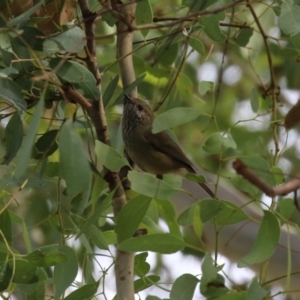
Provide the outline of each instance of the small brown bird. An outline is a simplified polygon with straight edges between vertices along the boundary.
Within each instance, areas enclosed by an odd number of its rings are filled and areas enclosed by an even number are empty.
[[[188,172],[196,174],[196,172],[192,163],[186,156],[179,146],[178,146],[164,130],[156,134],[152,133],[152,124],[154,119],[154,115],[151,109],[143,100],[136,98],[131,98],[125,94],[124,103],[124,109],[122,123],[122,133],[127,153],[130,157],[143,171],[157,175],[158,178],[162,178],[163,174],[177,174],[183,176]],[[197,183],[213,198],[215,198],[214,193],[203,183]]]

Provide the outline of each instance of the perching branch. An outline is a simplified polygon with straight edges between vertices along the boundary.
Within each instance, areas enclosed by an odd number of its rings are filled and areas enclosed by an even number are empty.
[[[135,17],[136,3],[130,0],[124,5],[118,5],[121,3],[117,0],[111,0],[112,8],[118,13],[117,32],[117,58],[119,63],[119,67],[123,88],[125,88],[136,80],[132,57],[132,51],[133,32],[132,28]],[[115,266],[117,294],[118,300],[134,300],[134,287],[133,283],[134,279],[134,258],[135,254],[133,253],[117,250],[116,261]],[[136,88],[129,94],[133,97],[137,97],[137,90]],[[123,168],[121,176],[127,176],[128,169]]]
[[[134,300],[133,278],[134,274],[133,268],[134,264],[134,253],[125,253],[117,250],[115,267],[116,275],[117,296],[119,300]],[[94,75],[99,86],[101,78],[98,68],[95,55],[95,48],[96,50],[94,35],[96,15],[93,15],[89,9],[87,0],[77,0],[82,11],[83,18],[85,23],[85,31],[87,39],[86,53],[87,55],[87,67]],[[98,139],[104,143],[110,145],[110,141],[107,128],[107,122],[102,99],[102,98],[96,101],[91,102],[91,106],[87,108],[87,112],[93,123],[96,129]],[[114,216],[117,217],[119,212],[126,203],[127,201],[119,176],[117,173],[106,170],[105,180],[108,182],[110,190],[115,191],[113,200]]]
[[[276,187],[272,187],[266,182],[260,178],[245,165],[240,159],[236,159],[233,163],[233,167],[236,171],[236,172],[247,180],[259,189],[269,197],[282,196],[295,191],[300,188],[300,176],[297,176],[291,180],[291,181]]]

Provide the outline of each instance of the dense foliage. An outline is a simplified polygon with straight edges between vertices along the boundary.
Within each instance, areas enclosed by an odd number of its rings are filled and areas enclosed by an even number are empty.
[[[2,162],[0,170],[0,292],[3,298],[32,299],[109,299],[117,292],[105,278],[113,274],[115,247],[124,252],[136,252],[134,289],[149,300],[158,300],[165,280],[162,276],[163,264],[158,255],[181,251],[200,258],[196,273],[183,274],[165,287],[164,297],[170,299],[199,299],[199,294],[208,299],[262,299],[268,295],[275,299],[276,295],[268,287],[283,276],[279,293],[300,292],[296,283],[299,263],[296,256],[291,262],[292,248],[300,245],[296,234],[292,234],[295,243],[289,244],[290,231],[298,231],[298,216],[293,199],[279,197],[263,203],[260,190],[233,172],[232,161],[238,157],[258,176],[272,186],[280,185],[299,173],[298,162],[299,155],[298,130],[299,108],[296,104],[300,75],[299,62],[300,40],[300,4],[298,0],[272,1],[139,0],[136,5],[135,24],[129,27],[134,36],[132,56],[136,80],[124,87],[124,78],[120,78],[120,63],[125,57],[117,57],[117,40],[116,25],[124,17],[117,9],[124,4],[110,1],[25,1],[0,3],[0,86],[1,152]],[[207,180],[220,199],[201,199],[193,191],[181,191],[182,178],[169,174],[162,180],[136,170],[128,173],[132,189],[125,192],[129,202],[114,216],[112,203],[116,188],[112,188],[106,175],[115,172],[128,163],[124,157],[120,124],[124,91],[129,94],[137,88],[140,97],[147,99],[158,116],[153,125],[153,132],[168,130],[195,163],[215,175]],[[237,224],[232,236],[250,222],[257,225],[256,235],[244,256],[236,246],[239,268],[260,266],[259,278],[254,277],[243,289],[230,283],[230,274],[223,274],[217,253],[222,251],[218,239],[223,230]],[[88,110],[101,100],[106,112],[99,117],[106,120],[109,140],[99,140],[96,123]],[[83,19],[81,3],[86,4],[91,12],[91,19],[95,24],[93,41],[96,45],[96,58],[90,52],[89,43],[91,39],[86,30],[88,18]],[[279,273],[269,273],[267,266],[275,257],[280,235],[286,238],[279,243],[286,249],[283,265],[278,263]],[[177,213],[172,200],[180,190],[184,196],[191,194],[196,202]],[[201,240],[207,224],[214,224],[210,235],[214,241],[212,249]],[[244,202],[236,203],[235,190],[225,193],[224,182],[247,195]],[[158,253],[152,267],[147,259],[149,251]],[[189,181],[206,181],[205,176],[188,176]],[[102,256],[110,257],[110,265],[102,265]],[[246,209],[250,206],[257,210],[253,217]],[[160,219],[164,220],[167,229],[160,229]],[[182,228],[191,228],[193,234],[187,233]],[[136,235],[138,229],[147,234]],[[226,242],[230,244],[231,235]]]

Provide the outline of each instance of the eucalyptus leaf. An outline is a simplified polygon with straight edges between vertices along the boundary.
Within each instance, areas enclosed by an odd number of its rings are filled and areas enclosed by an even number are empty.
[[[122,209],[118,215],[115,230],[118,236],[119,242],[123,242],[122,241],[132,237],[135,231],[137,230],[138,226],[141,222],[147,211],[151,201],[151,198],[143,195],[139,195],[128,202],[126,204]]]
[[[131,185],[132,190],[153,198],[165,200],[163,199],[170,199],[175,196],[178,192],[179,188],[180,188],[182,179],[180,177],[171,175],[172,177],[172,181],[168,183],[164,180],[160,180],[149,174],[145,173],[141,173],[133,171],[129,171],[128,178],[131,182],[132,186]]]
[[[66,254],[60,251],[61,246],[57,245],[49,245],[39,248],[32,252],[28,254],[25,258],[32,264],[39,267],[47,267],[56,265],[63,262],[67,261],[68,258]]]
[[[55,289],[55,295],[54,299],[59,300],[61,295],[65,292],[65,291],[72,283],[76,277],[78,270],[78,264],[76,255],[73,249],[66,246],[64,246],[60,248],[60,252],[64,253],[67,257],[67,261],[64,262],[55,266],[54,268],[53,281]]]
[[[36,274],[37,270],[37,267],[26,260],[22,259],[17,259],[13,260],[7,261],[11,269],[14,269],[14,275],[12,281],[12,282],[16,283],[27,284],[31,283],[30,284],[34,283],[38,281],[38,278]]]
[[[85,67],[77,62],[73,61],[65,61],[59,58],[54,58],[50,60],[49,64],[53,71],[62,79],[68,82],[73,84],[75,88],[80,89],[83,91],[85,97],[92,100],[99,100],[100,96],[100,93],[96,83],[96,80],[92,73]]]
[[[136,24],[139,25],[143,25],[152,23],[153,15],[151,6],[149,2],[149,0],[141,0],[137,2],[136,13]],[[148,34],[149,30],[145,29],[143,30],[141,30],[141,32],[144,36],[144,37]]]
[[[204,26],[204,31],[207,35],[209,38],[218,43],[222,43],[226,41],[226,36],[221,30],[219,24],[219,22],[225,18],[225,14],[223,10],[221,13],[213,14],[208,16],[204,16],[199,19],[199,23],[203,26]]]
[[[176,279],[172,286],[170,294],[170,300],[181,300],[183,299],[188,300],[192,300],[193,298],[196,287],[199,282],[199,279],[198,279],[194,276],[190,274],[183,274]]]
[[[168,233],[158,234],[154,234],[144,235],[132,238],[125,240],[118,244],[118,249],[124,251],[130,252],[147,251],[151,251],[159,253],[167,254],[174,253],[178,251],[183,249],[186,245],[184,241],[176,236]]]
[[[278,24],[280,28],[285,34],[290,35],[294,35],[299,33],[300,31],[300,25],[298,21],[298,17],[300,12],[300,6],[295,4],[293,0],[287,0],[281,3],[281,11],[278,20]]]
[[[79,135],[75,130],[73,126],[72,122],[69,118],[65,123],[62,128],[59,135],[60,168],[61,176],[65,179],[67,186],[67,190],[68,196],[73,197],[80,193],[85,192],[89,190],[91,185],[92,175],[89,163],[87,159],[82,140]]]
[[[190,108],[184,107],[178,107],[169,110],[161,114],[157,117],[155,119],[152,125],[152,131],[153,133],[157,133],[164,130],[175,127],[179,125],[187,123],[193,120],[194,120],[200,116],[200,112],[198,110]]]
[[[234,140],[230,137],[226,137],[217,132],[215,132],[207,138],[202,148],[205,152],[213,154],[217,154],[221,153],[230,148],[234,149],[238,148]]]
[[[238,267],[246,267],[257,263],[261,263],[269,259],[274,252],[275,248],[279,241],[280,235],[280,228],[279,223],[277,219],[274,214],[268,211],[264,211],[264,216],[262,221],[260,227],[256,240],[253,247],[247,255],[240,259],[238,263]]]
[[[0,98],[2,98],[6,100],[14,106],[19,112],[22,116],[25,113],[27,106],[22,93],[21,87],[13,81],[8,78],[4,78],[0,77]]]
[[[17,154],[17,153],[21,146],[23,138],[23,124],[21,119],[19,113],[16,112],[11,118],[8,123],[5,129],[4,134],[4,143],[6,147],[6,154],[5,154],[3,162],[0,164],[8,165],[11,161]]]
[[[45,40],[43,45],[44,51],[49,56],[58,52],[62,51],[67,52],[76,53],[82,50],[86,44],[86,39],[85,34],[83,30],[77,26],[74,25],[66,30],[66,31],[50,36],[49,38]]]
[[[105,90],[104,94],[103,95],[103,104],[105,108],[109,103],[117,87],[119,79],[119,74],[117,74],[109,83]]]
[[[193,37],[189,37],[188,42],[191,47],[199,53],[199,54],[204,56],[206,54],[204,45],[203,44],[200,40]]]
[[[160,279],[160,277],[156,275],[148,275],[150,276],[146,276],[140,279],[135,280],[134,283],[134,289],[135,293],[136,293],[143,290],[148,288],[152,286],[157,283]]]
[[[93,299],[93,298],[97,292],[99,286],[99,282],[101,281],[96,281],[98,282],[86,284],[74,291],[66,297],[65,296],[64,300],[79,300],[77,299],[84,300],[88,300]]]
[[[25,137],[23,140],[23,143],[19,152],[18,158],[18,162],[16,167],[15,174],[16,178],[21,178],[24,174],[26,171],[31,154],[33,144],[35,139],[36,133],[37,133],[44,108],[44,98],[42,97],[39,101],[35,108],[34,114],[30,123],[29,128]]]
[[[95,152],[98,158],[103,165],[108,169],[112,171],[116,171],[118,170],[122,167],[129,164],[124,156],[120,154],[115,150],[109,146],[105,144],[100,141],[96,140],[95,145]]]
[[[25,12],[14,18],[9,21],[8,20],[8,25],[13,27],[16,26],[20,26],[29,19],[31,15],[35,13],[45,2],[44,0],[41,0],[38,2],[33,6],[27,10]]]

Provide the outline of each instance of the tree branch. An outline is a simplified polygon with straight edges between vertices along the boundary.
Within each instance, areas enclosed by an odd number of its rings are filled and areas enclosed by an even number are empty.
[[[134,265],[134,253],[125,253],[117,250],[115,267],[116,275],[117,296],[119,300],[134,300],[134,296],[133,279],[134,273],[133,269]],[[91,13],[88,6],[87,0],[78,0],[82,13],[85,24],[85,31],[87,38],[88,36],[86,49],[87,59],[87,67],[94,75],[98,85],[101,83],[101,77],[98,68],[95,56],[95,42],[94,35],[96,15]],[[87,108],[87,112],[92,121],[95,126],[97,134],[97,138],[105,144],[110,145],[110,140],[108,135],[106,115],[105,114],[102,98],[97,101],[92,101],[91,106]],[[116,219],[119,212],[126,203],[127,201],[119,176],[117,173],[106,170],[105,178],[109,185],[110,190],[115,191],[113,201],[114,215]]]
[[[121,3],[117,0],[111,0],[112,8],[118,13],[119,17],[117,24],[117,56],[121,78],[123,84],[123,88],[125,88],[135,81],[136,77],[132,57],[132,52],[133,32],[132,27],[135,17],[136,3],[130,0],[124,5],[118,5]],[[125,252],[117,250],[115,269],[116,275],[116,281],[118,300],[134,300],[134,288],[133,284],[134,276],[134,253]],[[128,168],[122,168],[121,173],[123,179],[127,177]],[[137,89],[135,88],[130,94],[130,96],[137,97]],[[127,180],[126,186],[130,185]]]
[[[233,163],[233,167],[236,171],[236,172],[247,180],[263,192],[269,197],[282,196],[295,191],[300,188],[300,176],[297,176],[291,180],[291,181],[276,187],[272,187],[266,182],[262,179],[260,178],[245,165],[240,159],[236,159]]]

